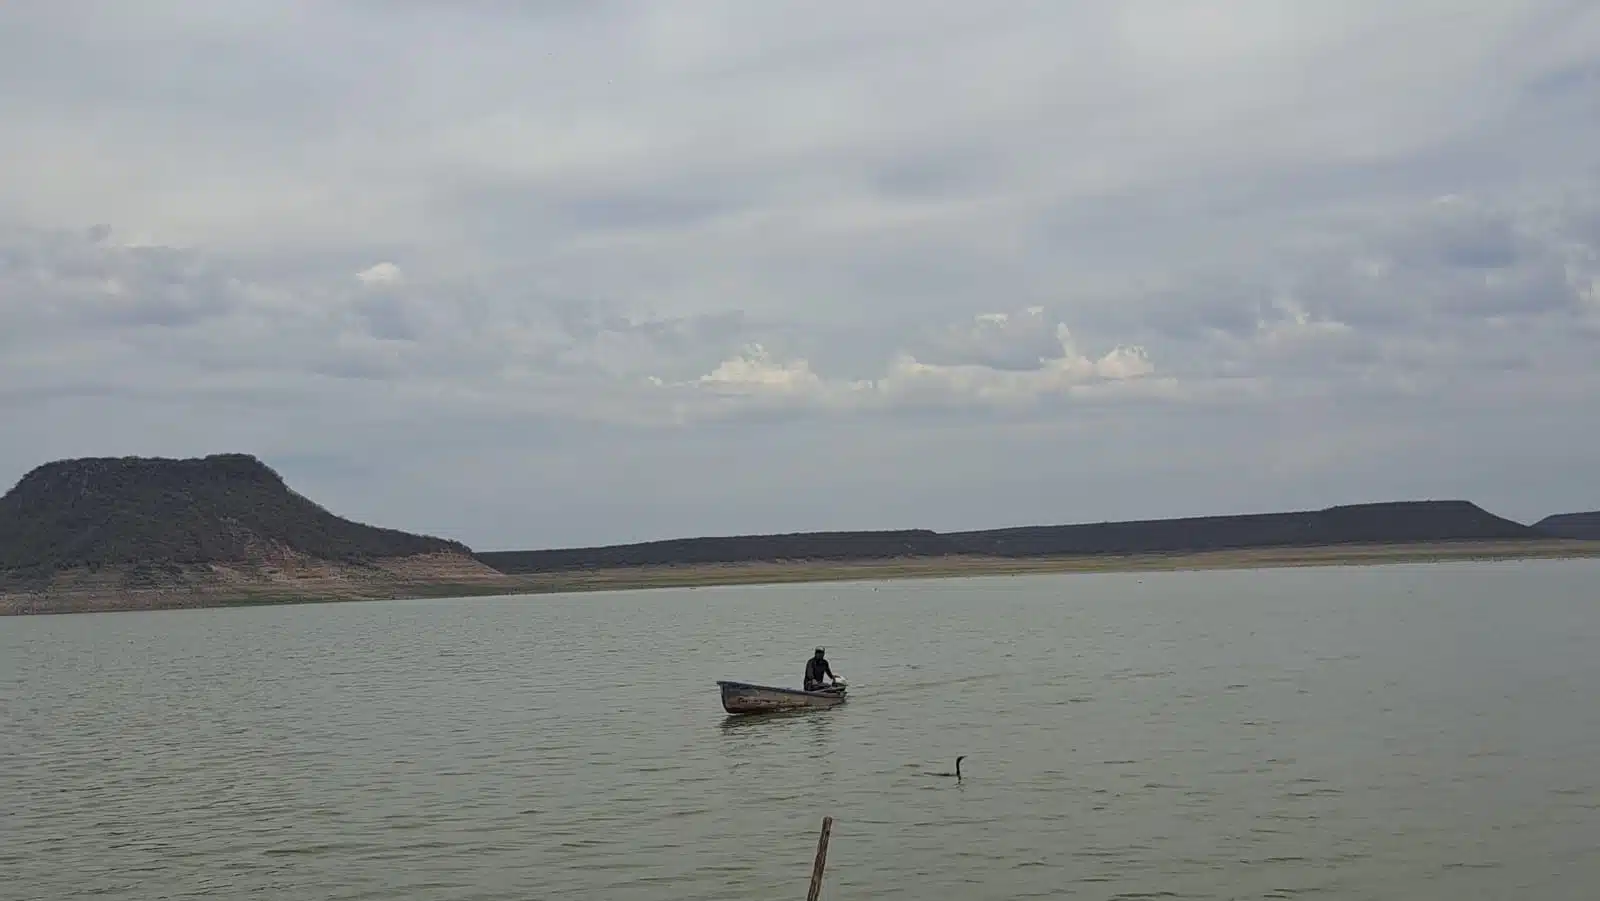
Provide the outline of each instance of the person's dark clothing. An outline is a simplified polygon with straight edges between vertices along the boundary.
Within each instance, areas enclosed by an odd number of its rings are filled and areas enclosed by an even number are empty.
[[[804,681],[805,690],[810,691],[822,687],[824,676],[836,679],[827,660],[820,656],[815,656],[808,661],[806,667]]]

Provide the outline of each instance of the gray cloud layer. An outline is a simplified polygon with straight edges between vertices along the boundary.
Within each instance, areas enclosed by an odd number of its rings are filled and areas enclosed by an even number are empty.
[[[1600,10],[1579,2],[1234,2],[1225,10],[1146,3],[877,3],[839,18],[798,3],[485,3],[268,3],[17,4],[0,16],[0,473],[80,454],[256,451],[337,511],[499,548],[749,530],[917,525],[957,527],[1273,508],[1395,497],[1466,496],[1524,518],[1572,506],[1592,506],[1600,313]]]

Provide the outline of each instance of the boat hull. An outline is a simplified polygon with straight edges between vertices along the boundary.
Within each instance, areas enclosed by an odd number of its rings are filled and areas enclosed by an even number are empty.
[[[844,703],[846,689],[842,686],[811,692],[800,690],[729,681],[718,681],[723,709],[729,714],[744,715],[833,707]]]

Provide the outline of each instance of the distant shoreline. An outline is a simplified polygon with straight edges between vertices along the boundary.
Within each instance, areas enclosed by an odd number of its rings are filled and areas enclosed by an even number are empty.
[[[861,530],[706,536],[587,547],[477,551],[458,541],[368,525],[340,517],[292,490],[278,472],[250,454],[226,453],[197,458],[91,457],[53,461],[33,469],[0,498],[0,615],[187,609],[389,599],[441,598],[642,589],[1034,574],[1364,565],[1471,559],[1523,559],[1600,556],[1600,512],[1552,515],[1531,526],[1500,517],[1465,499],[1405,500],[1336,505],[1320,509],[940,532],[928,529]]]
[[[968,557],[908,558],[843,562],[761,562],[646,566],[514,575],[474,582],[413,582],[398,591],[365,592],[358,584],[341,591],[296,591],[297,586],[280,583],[267,590],[170,590],[26,592],[0,593],[0,615],[37,615],[286,605],[350,601],[530,595],[680,588],[927,579],[1015,575],[1162,572],[1328,566],[1346,567],[1438,562],[1600,558],[1600,541],[1552,539],[1548,540],[1470,541],[1440,543],[1269,548],[1156,554],[1020,558]]]
[[[1539,541],[1475,541],[1425,544],[1243,549],[1157,554],[1019,558],[916,558],[845,562],[772,562],[684,565],[602,569],[520,576],[533,594],[777,584],[904,580],[1039,574],[1073,574],[1239,570],[1318,566],[1373,566],[1431,562],[1539,560],[1600,558],[1600,541],[1555,539]]]

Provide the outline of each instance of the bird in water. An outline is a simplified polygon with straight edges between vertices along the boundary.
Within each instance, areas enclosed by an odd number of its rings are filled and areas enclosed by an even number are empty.
[[[933,774],[940,777],[951,777],[956,778],[959,782],[962,778],[961,773],[961,761],[965,759],[965,755],[956,757],[954,772],[944,772]]]

